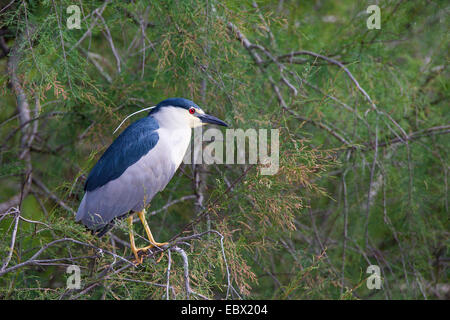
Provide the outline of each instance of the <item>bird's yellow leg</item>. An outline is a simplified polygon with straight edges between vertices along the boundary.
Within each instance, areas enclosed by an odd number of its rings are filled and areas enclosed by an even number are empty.
[[[132,214],[126,219],[128,219],[129,231],[130,241],[131,249],[134,255],[135,255],[136,261],[137,264],[141,264],[143,258],[140,258],[138,254],[139,249],[137,248],[136,248],[135,244],[133,228],[133,216]]]
[[[163,243],[159,243],[155,241],[152,234],[145,217],[145,209],[141,210],[143,211],[138,212],[138,215],[143,225],[146,232],[148,238],[151,244],[151,245],[148,246],[140,249],[145,251],[155,246],[160,247],[168,244],[167,242]]]

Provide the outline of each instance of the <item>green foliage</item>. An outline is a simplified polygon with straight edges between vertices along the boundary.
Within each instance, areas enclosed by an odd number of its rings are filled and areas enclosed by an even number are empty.
[[[0,14],[0,34],[9,48],[17,47],[21,58],[16,72],[29,103],[31,116],[37,124],[37,134],[30,149],[33,182],[20,207],[20,216],[14,248],[8,268],[30,259],[37,250],[57,239],[70,238],[85,244],[66,241],[49,246],[38,259],[46,261],[30,264],[0,276],[0,297],[8,299],[166,299],[168,252],[158,261],[159,253],[146,259],[140,268],[117,266],[117,258],[106,251],[131,259],[131,250],[120,242],[128,242],[127,225],[122,220],[111,233],[99,240],[74,221],[73,211],[79,206],[87,173],[115,137],[112,132],[126,115],[170,97],[181,96],[194,100],[207,111],[232,124],[233,128],[276,128],[280,130],[280,169],[275,176],[260,175],[260,165],[183,166],[163,192],[154,198],[148,212],[159,210],[149,221],[156,239],[163,240],[215,230],[221,234],[207,233],[183,246],[189,258],[190,285],[198,294],[190,298],[301,299],[384,299],[447,298],[449,241],[448,206],[448,33],[447,4],[443,1],[381,1],[381,30],[367,30],[366,23],[368,2],[276,1],[229,1],[79,1],[82,11],[81,30],[66,28],[67,8],[73,1],[17,1]],[[17,97],[9,83],[8,63],[10,56],[0,58],[0,111],[0,204],[23,191],[27,162],[23,155],[23,127],[17,114]],[[3,265],[9,254],[17,214],[12,210],[0,213],[0,260]],[[184,260],[171,250],[170,298],[185,299]],[[342,67],[311,55],[281,56],[304,49],[342,62],[376,105],[375,109]],[[83,290],[66,290],[66,267],[74,262],[81,267]],[[382,290],[368,290],[366,268],[372,264],[381,266],[383,285]],[[255,47],[248,50],[227,25],[231,22]],[[205,170],[200,188],[194,181],[199,169]],[[160,211],[168,202],[188,196],[188,200],[180,201]],[[265,63],[256,64],[251,52],[256,52]],[[137,234],[144,235],[144,229],[135,224]],[[204,197],[202,208],[197,205],[200,193]],[[229,294],[228,271],[233,288]]]

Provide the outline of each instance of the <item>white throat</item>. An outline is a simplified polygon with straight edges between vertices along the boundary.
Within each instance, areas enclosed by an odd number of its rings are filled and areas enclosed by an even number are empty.
[[[181,164],[190,142],[191,136],[191,130],[194,117],[186,110],[182,108],[172,107],[164,107],[152,116],[157,120],[160,128],[157,131],[159,135],[159,143],[162,143],[165,148],[170,151],[170,156],[171,160],[177,168]]]

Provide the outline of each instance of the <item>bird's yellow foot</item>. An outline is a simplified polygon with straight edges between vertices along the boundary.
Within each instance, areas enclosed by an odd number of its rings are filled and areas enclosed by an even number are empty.
[[[161,252],[161,256],[156,260],[156,263],[159,263],[163,257],[164,256],[164,252],[165,251]]]
[[[154,248],[155,247],[159,247],[157,248],[165,246],[169,244],[168,242],[160,243],[156,242],[154,243],[153,243],[148,246],[138,249],[139,250],[146,252],[150,249]]]
[[[133,262],[135,266],[137,266],[141,264],[142,264],[143,260],[143,257],[139,256],[139,249],[135,250],[132,250],[135,257],[135,260]]]
[[[131,214],[128,218],[130,238],[130,242],[131,248],[135,256],[136,260],[135,265],[142,264],[143,260],[143,256],[139,256],[139,253],[145,254],[149,250],[155,247],[159,248],[165,246],[169,244],[168,242],[160,243],[156,242],[154,239],[145,217],[145,209],[137,213],[142,223],[149,239],[150,245],[142,248],[138,248],[135,246],[133,229],[132,227],[133,223],[133,219]],[[161,255],[157,262],[159,262],[164,255]]]
[[[140,252],[147,253],[147,251],[155,247],[161,247],[169,244],[167,242],[163,243],[159,243],[155,242],[154,245],[152,244],[148,246],[141,248],[137,249],[138,253]],[[162,252],[160,257],[156,260],[156,263],[159,263],[163,256],[164,256],[164,252]],[[142,261],[143,257],[140,257],[141,261],[139,262],[142,263]]]

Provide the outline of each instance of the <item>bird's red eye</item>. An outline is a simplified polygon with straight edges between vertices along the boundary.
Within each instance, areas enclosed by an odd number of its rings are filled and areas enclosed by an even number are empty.
[[[190,107],[189,109],[189,113],[192,114],[196,113],[195,112],[195,108],[194,107]]]

